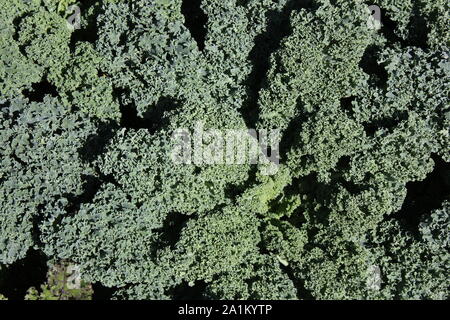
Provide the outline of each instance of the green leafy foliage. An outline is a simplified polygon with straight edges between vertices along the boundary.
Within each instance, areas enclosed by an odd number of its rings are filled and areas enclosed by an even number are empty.
[[[450,82],[449,1],[411,1],[381,0],[375,3],[383,12],[380,30],[369,29],[367,4],[356,0],[281,0],[123,1],[0,0],[0,272],[27,256],[31,248],[45,254],[49,261],[70,261],[78,266],[84,281],[82,289],[68,290],[64,281],[66,264],[51,271],[47,285],[28,291],[27,300],[88,299],[92,294],[90,282],[110,288],[115,299],[448,299],[450,171]],[[248,138],[247,129],[279,129],[281,162],[275,175],[263,175],[264,164],[176,164],[170,158],[176,145],[172,135],[176,129],[192,130],[201,123],[205,130],[244,130],[241,139]],[[67,26],[67,9],[74,3],[81,7],[81,30]]]
[[[423,218],[419,226],[419,236],[415,238],[401,229],[397,223],[382,223],[371,237],[370,242],[374,244],[371,250],[381,268],[383,283],[379,294],[391,299],[436,299],[441,300],[446,299],[448,292],[448,267],[450,259],[449,242],[449,204],[447,200],[441,208],[433,211],[429,217]]]
[[[82,114],[65,109],[57,99],[46,96],[43,103],[30,102],[20,99],[11,100],[7,105],[2,107],[0,116],[1,122],[0,133],[2,161],[0,172],[1,186],[0,201],[2,209],[0,213],[1,228],[0,259],[2,263],[9,264],[24,257],[28,249],[36,244],[36,240],[39,236],[37,229],[42,227],[42,232],[51,227],[59,216],[67,214],[70,210],[69,202],[71,198],[76,197],[82,194],[86,177],[93,173],[92,169],[82,163],[77,150],[82,147],[83,140],[95,132],[95,128]],[[42,236],[42,242],[47,241]]]

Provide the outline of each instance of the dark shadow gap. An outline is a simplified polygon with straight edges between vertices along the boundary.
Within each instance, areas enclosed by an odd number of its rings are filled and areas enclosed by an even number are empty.
[[[63,218],[74,216],[80,209],[83,204],[87,204],[92,203],[95,197],[100,190],[103,185],[108,183],[114,185],[118,188],[120,188],[119,184],[112,175],[105,175],[97,172],[98,176],[86,175],[82,175],[83,185],[83,191],[80,195],[66,194],[63,196],[68,200],[68,204],[65,208],[66,214],[58,216],[53,223],[56,226],[60,225]],[[34,232],[39,235],[39,228]],[[39,239],[35,240],[39,242]]]
[[[184,282],[169,290],[168,293],[172,298],[174,300],[205,300],[205,291],[208,285],[204,281],[200,280],[195,282],[194,286],[189,286],[188,282]]]
[[[428,43],[428,36],[430,29],[426,20],[421,13],[422,9],[419,1],[413,1],[413,13],[410,19],[408,26],[409,33],[408,34],[408,41],[409,45],[418,47],[426,51],[429,48]]]
[[[58,97],[58,92],[56,86],[48,82],[48,80],[44,78],[41,82],[32,84],[32,89],[30,90],[25,90],[21,93],[31,102],[35,102],[42,103],[44,100],[44,96],[49,95],[53,97]]]
[[[94,198],[96,194],[102,185],[102,181],[98,178],[94,176],[89,175],[87,176],[82,176],[83,182],[84,180],[83,187],[83,192],[79,195],[66,195],[66,197],[70,204],[66,207],[67,214],[71,215],[75,214],[80,208],[82,204],[90,203]]]
[[[422,9],[420,4],[416,0],[413,4],[413,8],[411,17],[407,27],[408,34],[406,40],[397,34],[398,27],[397,22],[392,20],[386,10],[381,9],[381,18],[382,26],[381,31],[391,46],[398,43],[403,48],[409,46],[413,46],[421,48],[425,50],[428,49],[428,35],[430,30],[426,20],[421,13]]]
[[[385,129],[389,131],[387,132],[392,132],[402,121],[406,121],[408,118],[408,112],[406,111],[401,111],[403,112],[398,112],[394,114],[392,118],[376,120],[369,123],[363,123],[364,130],[367,136],[374,136],[377,131],[381,129]]]
[[[92,300],[101,300],[99,301],[111,300],[112,297],[116,290],[115,288],[111,288],[103,286],[102,284],[97,282],[92,284],[93,292]]]
[[[339,172],[341,171],[345,171],[350,169],[351,157],[349,156],[343,156],[341,157],[340,157],[337,163],[336,168],[335,170]]]
[[[11,158],[23,167],[25,168],[27,165],[27,163],[26,163],[18,157],[15,153],[11,153]]]
[[[12,37],[17,43],[19,48],[20,53],[24,56],[27,57],[27,55],[25,49],[25,45],[20,45],[19,40],[20,26],[23,20],[28,17],[32,15],[32,13],[27,13],[22,16],[18,17],[13,20],[13,23],[15,31]]]
[[[414,236],[419,237],[419,225],[420,223],[426,215],[430,215],[432,211],[441,208],[444,201],[450,199],[450,163],[445,162],[438,156],[434,154],[431,157],[435,163],[433,171],[422,181],[409,182],[406,186],[407,190],[407,194],[402,206],[401,210],[396,213],[395,216],[401,223],[404,228],[411,232]]]
[[[236,0],[236,4],[237,6],[246,7],[249,1],[250,0]]]
[[[120,103],[120,109],[122,116],[120,122],[120,127],[138,130],[141,129],[146,129],[152,134],[169,125],[169,120],[168,114],[178,108],[180,103],[169,97],[161,97],[155,105],[151,106],[145,114],[141,117],[138,116],[138,112],[134,104],[126,104]]]
[[[186,225],[188,221],[191,217],[187,215],[176,212],[172,212],[167,215],[163,223],[163,227],[159,230],[161,233],[161,246],[166,247],[168,246],[173,249],[180,238],[181,232]]]
[[[380,31],[388,41],[390,45],[396,44],[394,43],[400,44],[401,47],[405,47],[408,46],[407,40],[403,39],[398,35],[396,33],[397,27],[397,23],[391,19],[386,10],[381,9],[381,20],[382,26]]]
[[[37,289],[47,281],[47,258],[41,253],[34,250],[29,250],[25,258],[12,264],[4,270],[3,269],[0,275],[0,293],[10,300],[24,300],[26,293],[29,288],[34,287]]]
[[[345,97],[340,99],[340,103],[341,109],[345,111],[348,116],[351,117],[354,115],[353,107],[352,103],[356,100],[356,96],[351,96],[349,97]]]
[[[387,85],[388,78],[388,74],[384,66],[377,62],[379,55],[382,49],[380,46],[372,45],[367,47],[359,64],[359,66],[364,72],[370,76],[370,84],[380,88],[385,89]]]
[[[185,18],[185,24],[186,28],[190,31],[191,35],[197,43],[199,49],[200,51],[204,50],[207,31],[206,27],[208,18],[207,16],[201,8],[201,0],[182,0],[181,12]]]

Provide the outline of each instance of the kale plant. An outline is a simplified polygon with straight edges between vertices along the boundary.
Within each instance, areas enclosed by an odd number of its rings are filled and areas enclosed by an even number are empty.
[[[357,0],[60,0],[0,0],[0,299],[8,296],[2,275],[36,251],[49,265],[73,264],[79,267],[84,284],[107,287],[114,299],[449,299],[450,233],[450,3],[445,0],[379,0],[372,2]],[[175,146],[173,133],[180,128],[194,128],[200,122],[206,130],[243,132],[238,138],[250,141],[249,147],[263,147],[254,131],[277,130],[278,148],[279,162],[273,174],[265,174],[268,163],[176,163],[170,158]],[[56,298],[54,290],[45,285],[28,292],[29,299]],[[370,4],[381,8],[381,21],[371,18]],[[79,27],[70,24],[77,12],[79,8]],[[201,142],[213,145],[213,136]]]

